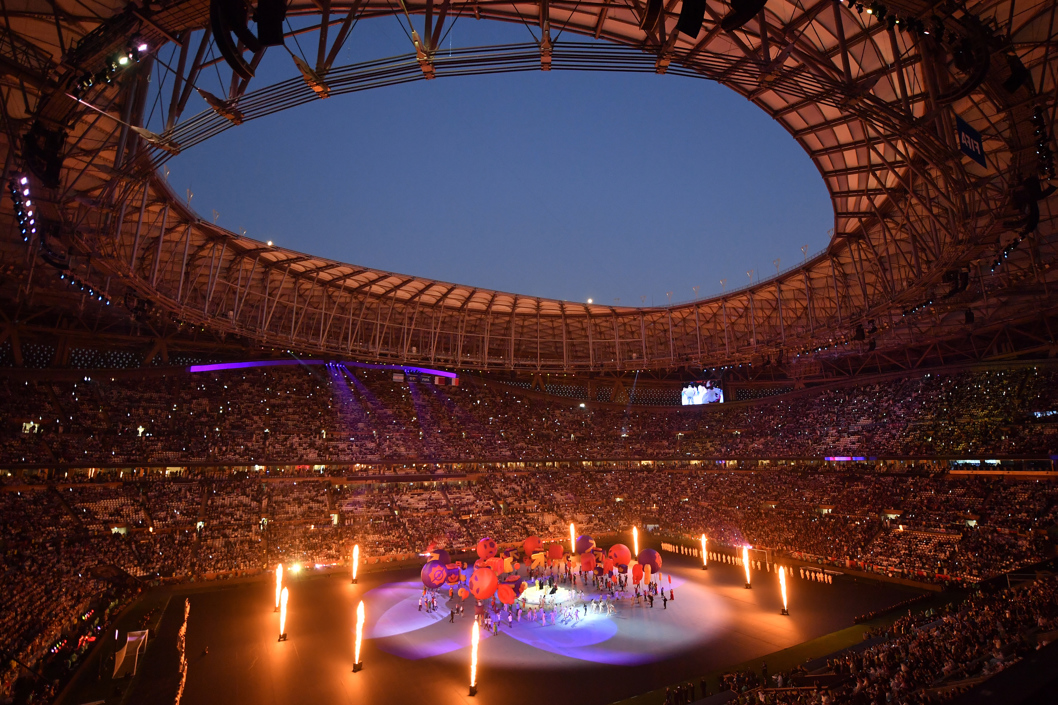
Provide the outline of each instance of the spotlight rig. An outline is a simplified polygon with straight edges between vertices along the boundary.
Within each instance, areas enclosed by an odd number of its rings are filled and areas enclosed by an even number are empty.
[[[103,68],[94,73],[86,72],[80,77],[72,88],[71,92],[75,97],[79,98],[94,86],[100,84],[111,85],[118,74],[133,65],[138,64],[150,49],[149,45],[139,37],[132,37],[122,51],[108,57]]]
[[[30,197],[30,189],[28,176],[19,174],[12,178],[7,185],[13,202],[15,213],[24,242],[28,242],[37,233],[35,208]]]
[[[66,281],[77,290],[85,293],[90,299],[94,299],[102,303],[107,306],[111,305],[111,298],[105,293],[97,290],[90,284],[79,279],[71,272],[67,270],[62,270],[59,274],[60,280]]]

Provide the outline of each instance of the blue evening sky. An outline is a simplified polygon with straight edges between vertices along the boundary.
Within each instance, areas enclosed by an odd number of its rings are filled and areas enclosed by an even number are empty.
[[[808,157],[778,123],[733,91],[706,80],[670,76],[554,71],[437,79],[320,100],[232,128],[168,162],[175,192],[194,191],[193,207],[206,219],[219,212],[218,225],[282,246],[361,265],[492,289],[571,300],[624,305],[656,305],[694,298],[694,285],[705,296],[746,284],[748,269],[765,277],[802,259],[801,245],[813,253],[826,246],[833,213],[822,180]],[[411,45],[395,18],[359,22],[335,66],[405,53]],[[461,18],[444,43],[460,47],[530,40],[527,28]],[[250,89],[297,75],[291,58],[281,49],[270,49]],[[227,91],[212,68],[200,77],[198,85],[221,96]],[[315,64],[315,36],[301,36],[301,48]],[[190,104],[184,120],[203,108],[200,101]],[[584,41],[567,33],[558,39]]]

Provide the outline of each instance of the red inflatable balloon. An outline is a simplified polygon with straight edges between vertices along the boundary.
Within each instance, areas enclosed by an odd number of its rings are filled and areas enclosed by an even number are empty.
[[[581,571],[588,572],[593,571],[596,566],[596,561],[594,555],[590,553],[585,553],[580,557],[581,561]]]
[[[603,559],[602,565],[604,573],[609,574],[613,572],[615,565],[614,560],[608,557]]]
[[[554,543],[549,546],[547,550],[548,556],[551,560],[556,560],[562,558],[564,554],[564,548],[562,544]]]
[[[523,548],[524,554],[528,557],[532,555],[535,552],[542,550],[543,544],[540,538],[535,535],[527,537],[523,543]]]
[[[496,574],[490,568],[477,568],[468,581],[467,585],[470,592],[476,599],[483,600],[490,598],[496,592],[498,581]]]
[[[496,555],[498,550],[498,546],[494,540],[488,537],[484,537],[479,540],[476,546],[476,550],[478,557],[486,560]]]
[[[457,593],[461,600],[465,600],[470,594],[468,590],[464,586],[457,589]]]
[[[623,544],[615,544],[608,550],[608,555],[616,565],[626,565],[630,564],[632,558],[630,549]]]
[[[637,563],[632,566],[632,580],[634,584],[641,582],[643,575],[643,567]]]
[[[497,597],[499,598],[500,602],[506,605],[510,605],[514,603],[517,598],[515,591],[512,586],[505,584],[500,586],[497,591]]]
[[[502,574],[504,571],[504,564],[503,559],[497,556],[495,556],[486,560],[487,565],[492,571],[498,575]]]

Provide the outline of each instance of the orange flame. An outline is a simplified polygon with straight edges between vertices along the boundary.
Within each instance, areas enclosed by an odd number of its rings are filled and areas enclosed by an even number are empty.
[[[283,567],[282,564],[277,564],[276,569],[276,587],[275,592],[276,605],[277,610],[280,606],[282,586]]]
[[[356,580],[357,576],[359,557],[359,547],[357,543],[353,548],[352,559],[352,579]]]
[[[575,538],[575,528],[573,523],[571,523],[570,526],[571,551],[571,555],[576,553]]]
[[[638,544],[638,533],[637,529],[634,525],[632,529],[633,541],[633,554],[632,559],[637,559],[639,553]]]
[[[784,610],[788,609],[787,602],[787,588],[785,576],[785,569],[782,567],[779,568],[779,580]]]
[[[703,533],[701,539],[702,551],[703,565],[707,566],[707,537]]]
[[[744,565],[746,579],[746,583],[750,584],[751,580],[750,575],[750,566],[748,554],[748,546],[743,546],[742,558]]]
[[[478,657],[479,639],[480,639],[478,622],[475,620],[472,625],[471,646],[472,650],[471,655],[470,686],[473,687],[476,685],[476,681]]]
[[[280,603],[280,635],[285,634],[285,627],[287,615],[288,595],[289,597],[288,588],[282,588]]]
[[[362,599],[358,605],[356,612],[357,617],[355,635],[355,663],[360,663],[360,658],[363,633],[363,627],[365,619],[365,611]]]

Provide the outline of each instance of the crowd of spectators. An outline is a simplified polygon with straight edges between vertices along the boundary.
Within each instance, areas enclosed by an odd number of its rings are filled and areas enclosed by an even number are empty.
[[[152,581],[202,579],[261,571],[277,562],[324,566],[346,562],[355,541],[366,560],[396,560],[436,546],[463,550],[485,535],[515,545],[531,534],[564,541],[571,521],[583,532],[604,536],[636,525],[681,538],[707,533],[715,546],[746,544],[830,567],[966,585],[1036,562],[1048,554],[1058,514],[1058,489],[1048,482],[930,472],[889,472],[794,462],[739,472],[691,459],[705,456],[796,457],[839,455],[1039,454],[1056,451],[1049,411],[1056,404],[1058,374],[1033,368],[918,376],[890,382],[831,389],[782,400],[703,410],[596,406],[534,396],[508,384],[468,380],[457,388],[395,381],[380,372],[323,367],[263,369],[201,375],[169,374],[150,380],[0,381],[0,464],[17,470],[0,473],[0,545],[3,555],[0,651],[32,667],[80,618]],[[424,478],[405,468],[411,460],[478,464],[475,469]],[[0,671],[0,696],[9,694],[20,667]],[[300,468],[289,477],[266,470],[281,461]],[[490,471],[484,461],[507,462],[505,471]],[[593,470],[575,470],[582,460],[594,461]],[[152,463],[172,470],[131,470]],[[346,470],[318,463],[357,463]]]
[[[989,593],[981,592],[939,611],[928,610],[900,618],[879,636],[827,659],[825,665],[809,670],[803,666],[791,671],[768,674],[765,665],[760,673],[749,671],[728,673],[723,680],[724,687],[737,693],[736,705],[824,705],[829,703],[914,705],[943,702],[1011,666],[1058,636],[1058,578],[1049,575],[1018,586]]]
[[[933,374],[805,392],[784,399],[699,407],[634,407],[579,403],[571,399],[533,395],[514,385],[465,378],[458,387],[395,381],[386,372],[306,365],[193,374],[178,372],[146,379],[87,377],[79,381],[0,381],[0,464],[116,465],[146,463],[283,463],[585,459],[647,459],[693,457],[953,456],[1008,455],[1041,456],[1058,450],[1058,390],[1058,372],[1034,367]]]
[[[440,480],[397,481],[370,473],[331,476],[312,471],[289,479],[244,471],[188,470],[168,479],[161,472],[121,479],[121,473],[54,473],[62,482],[42,483],[36,473],[6,477],[0,495],[5,600],[0,606],[0,649],[32,663],[94,601],[117,590],[158,580],[197,580],[264,570],[278,562],[316,567],[346,563],[354,541],[367,561],[409,558],[433,546],[463,551],[487,534],[502,543],[519,544],[528,535],[564,542],[571,521],[583,532],[603,536],[636,526],[688,541],[706,532],[713,546],[752,544],[756,548],[842,570],[867,570],[911,579],[968,584],[1039,561],[1051,552],[1050,532],[1058,522],[1058,485],[1044,481],[939,472],[881,472],[792,464],[752,471],[703,470],[701,466],[670,469],[492,472]]]

